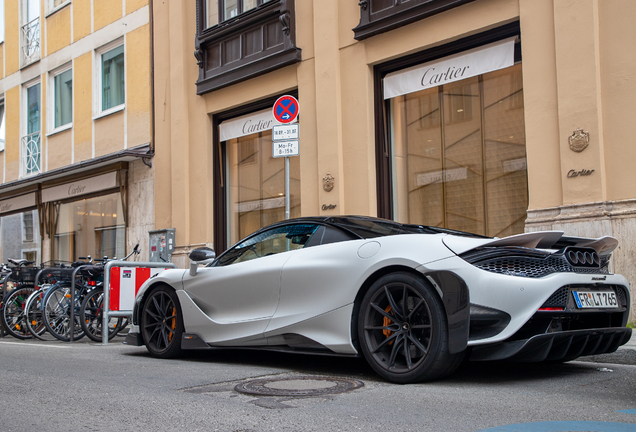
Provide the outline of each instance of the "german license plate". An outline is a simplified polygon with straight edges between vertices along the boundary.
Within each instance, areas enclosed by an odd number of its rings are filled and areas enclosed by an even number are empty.
[[[618,308],[618,305],[615,292],[611,291],[596,291],[592,292],[588,291],[572,291],[574,299],[578,308]]]

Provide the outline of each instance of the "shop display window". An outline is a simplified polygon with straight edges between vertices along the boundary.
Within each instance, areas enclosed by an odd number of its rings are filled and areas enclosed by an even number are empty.
[[[1,217],[0,220],[0,245],[1,261],[6,262],[8,258],[17,259],[25,259],[39,263],[39,255],[41,248],[41,239],[39,231],[38,218],[38,210],[28,210],[23,212]]]
[[[73,261],[80,257],[89,255],[96,259],[106,256],[110,258],[125,256],[125,226],[121,198],[119,193],[110,194],[67,203],[57,204],[53,206],[55,229],[53,239],[53,258],[58,260]]]
[[[394,218],[400,222],[436,226],[500,237],[523,232],[528,202],[525,135],[521,63],[512,67],[390,99],[390,124],[392,151],[392,193]]]
[[[227,226],[228,246],[257,230],[268,225],[285,219],[285,179],[284,158],[273,158],[272,153],[272,135],[270,130],[225,141],[228,191],[227,196],[228,222]],[[290,157],[290,212],[292,218],[300,216],[300,168],[299,157]]]

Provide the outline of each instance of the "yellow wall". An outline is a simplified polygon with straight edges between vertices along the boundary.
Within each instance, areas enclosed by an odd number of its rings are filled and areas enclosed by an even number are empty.
[[[20,86],[17,86],[5,91],[6,126],[5,145],[5,156],[6,172],[5,179],[7,182],[17,180],[19,176],[20,135]]]
[[[77,41],[87,36],[91,33],[91,0],[73,0],[73,42]]]
[[[599,28],[601,60],[600,76],[602,88],[602,114],[604,137],[604,150],[607,181],[607,199],[612,200],[621,200],[633,198],[635,194],[636,171],[627,166],[636,160],[636,148],[634,144],[632,128],[634,115],[633,104],[636,93],[636,68],[633,63],[633,56],[628,54],[624,48],[636,46],[636,32],[630,23],[632,18],[636,13],[636,2],[628,0],[607,2],[599,2]]]
[[[66,46],[70,45],[71,41],[71,7],[65,7],[63,9],[48,17],[46,23],[47,47],[47,54],[51,54]]]
[[[74,95],[73,106],[74,150],[74,162],[78,162],[92,158],[92,142],[93,138],[92,125],[92,54],[88,53],[75,59],[73,66],[73,77]]]
[[[126,10],[126,14],[129,14],[142,7],[147,5],[149,0],[126,0],[126,5],[125,3]]]
[[[93,12],[94,32],[122,17],[122,10],[123,6],[121,0],[93,0]]]
[[[52,170],[63,167],[72,163],[71,157],[72,155],[72,130],[63,131],[47,137],[47,144],[48,162],[47,164],[48,170]]]
[[[149,109],[151,101],[151,82],[149,49],[150,39],[150,26],[146,25],[126,35],[126,87],[127,91],[126,100],[128,147],[132,147],[150,142],[151,126],[151,114]]]
[[[94,120],[95,136],[95,157],[101,156],[118,151],[123,149],[124,133],[124,112],[122,111]]]
[[[13,1],[5,1],[5,40],[4,44],[5,50],[5,75],[10,75],[19,70],[19,34],[20,30],[19,21],[19,0],[15,0]]]

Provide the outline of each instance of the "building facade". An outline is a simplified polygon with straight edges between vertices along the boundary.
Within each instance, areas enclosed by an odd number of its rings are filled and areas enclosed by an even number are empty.
[[[630,167],[636,151],[631,142],[630,102],[636,94],[636,61],[624,52],[636,39],[628,18],[636,14],[636,3],[630,0],[200,0],[154,3],[156,166],[162,175],[156,177],[155,219],[157,228],[176,228],[176,262],[185,267],[189,250],[205,244],[221,252],[244,235],[284,217],[284,172],[282,159],[272,158],[272,105],[279,96],[289,94],[299,98],[300,155],[291,159],[291,216],[359,214],[470,231],[495,237],[539,230],[561,230],[570,236],[615,236],[621,242],[613,257],[613,269],[636,284],[636,272],[632,264],[636,250],[636,171]]]
[[[52,260],[73,261],[81,257],[122,257],[139,241],[147,251],[149,229],[154,229],[154,191],[152,105],[151,3],[147,0],[4,0],[2,5],[4,34],[0,50],[0,90],[2,121],[0,132],[2,144],[0,155],[0,225],[1,259],[24,258],[40,263]]]

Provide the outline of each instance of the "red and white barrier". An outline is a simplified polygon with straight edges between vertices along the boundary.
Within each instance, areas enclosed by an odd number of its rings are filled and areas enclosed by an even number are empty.
[[[110,311],[132,311],[134,306],[135,297],[142,284],[152,276],[161,272],[166,269],[162,268],[126,267],[111,267],[110,272],[110,280],[109,294],[110,299],[109,308]]]

